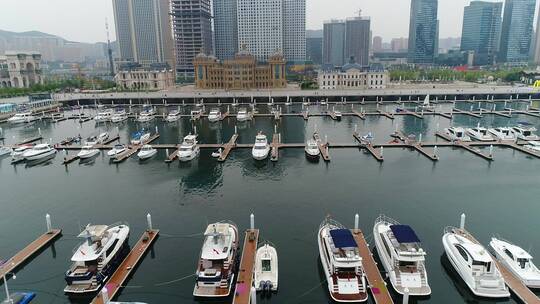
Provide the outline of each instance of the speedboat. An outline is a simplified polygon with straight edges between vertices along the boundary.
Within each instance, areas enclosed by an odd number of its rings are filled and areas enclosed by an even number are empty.
[[[127,120],[128,119],[128,115],[125,110],[122,109],[122,110],[115,112],[111,117],[111,121],[114,123],[119,123]]]
[[[31,144],[27,144],[25,145],[21,145],[14,149],[13,150],[10,155],[11,157],[12,162],[17,162],[22,161],[26,158],[24,158],[24,153],[33,148],[33,145]]]
[[[530,150],[532,150],[536,152],[540,152],[540,142],[536,141],[529,141],[527,145],[523,146],[526,148]]]
[[[204,234],[204,241],[195,275],[196,275],[196,281],[193,293],[194,297],[208,297],[213,298],[222,297],[226,297],[230,295],[235,275],[237,265],[239,244],[238,233],[238,229],[235,224],[226,222],[219,222],[208,225]]]
[[[332,299],[337,302],[364,302],[368,299],[366,278],[358,246],[350,230],[345,228],[343,225],[327,217],[320,225],[318,233],[318,243],[320,258],[326,280],[329,293]]]
[[[388,217],[380,215],[375,222],[373,230],[373,235],[375,244],[384,268],[395,291],[400,294],[404,295],[407,288],[410,296],[426,296],[431,294],[431,289],[429,285],[425,263],[426,252],[422,249],[420,240],[412,228],[407,225],[403,225]]]
[[[540,288],[540,271],[533,262],[532,256],[522,248],[505,240],[494,238],[491,239],[490,245],[494,252],[498,260],[528,287],[537,289]]]
[[[137,132],[133,134],[131,141],[131,144],[134,145],[140,145],[146,143],[149,139],[151,135],[151,133],[147,132],[146,133],[144,129],[142,130]]]
[[[97,137],[97,140],[99,144],[104,144],[102,143],[106,142],[109,137],[109,133],[105,132],[102,132],[104,133],[100,133]]]
[[[265,242],[260,245],[255,256],[255,271],[254,275],[255,279],[255,284],[257,291],[261,291],[264,293],[269,293],[273,291],[277,291],[278,287],[278,257],[277,253],[276,248],[269,243]]]
[[[185,137],[184,137],[183,141],[178,150],[178,157],[179,161],[184,162],[186,162],[192,160],[199,155],[200,151],[200,148],[197,143],[197,137],[198,136],[189,134]]]
[[[181,116],[180,117],[181,113],[179,111],[175,110],[170,112],[169,113],[165,119],[166,122],[175,122],[179,120]]]
[[[92,145],[84,145],[81,150],[77,155],[80,159],[86,159],[91,158],[99,154],[100,153],[99,149],[95,149]]]
[[[471,138],[466,134],[466,130],[464,128],[460,127],[450,127],[444,129],[447,136],[449,136],[452,141],[462,141],[466,142],[471,141]]]
[[[116,157],[121,154],[127,151],[127,147],[125,145],[121,144],[116,144],[112,149],[107,152],[107,155],[112,158]]]
[[[488,132],[492,134],[496,139],[501,140],[509,140],[513,141],[517,138],[510,128],[506,127],[501,127],[497,128],[492,128],[488,129]]]
[[[31,113],[33,112],[25,112],[23,113],[18,113],[11,117],[7,120],[10,124],[16,124],[29,123],[33,122],[38,119]]]
[[[249,115],[247,110],[245,108],[241,108],[237,113],[237,121],[239,122],[243,122],[248,120],[249,119]]]
[[[256,137],[255,143],[252,149],[252,155],[255,160],[263,160],[267,158],[269,154],[270,150],[270,146],[268,143],[266,135],[265,135],[261,132],[260,131]]]
[[[473,294],[480,297],[495,298],[506,298],[510,296],[509,292],[504,279],[488,251],[480,244],[475,240],[468,236],[466,232],[458,228],[450,227],[445,229],[442,240],[447,257],[454,268],[459,275],[467,285]]]
[[[152,121],[155,117],[156,112],[155,111],[153,107],[149,106],[145,106],[139,115],[139,116],[137,119],[138,122],[144,123]]]
[[[27,160],[40,160],[48,157],[53,155],[58,151],[52,147],[48,144],[40,144],[36,145],[31,149],[24,152],[22,157]]]
[[[479,141],[492,141],[494,140],[493,136],[489,133],[488,129],[483,127],[478,126],[475,128],[469,128],[466,130],[468,135],[473,139]]]
[[[10,148],[5,146],[0,146],[0,156],[4,156],[5,155],[10,154],[14,151]]]
[[[533,127],[529,127],[523,125],[519,126],[510,128],[517,138],[517,139],[529,141],[535,141],[540,140],[540,137],[534,133],[537,129]]]
[[[157,150],[155,149],[150,145],[144,145],[140,150],[137,155],[140,160],[145,160],[150,158],[157,154]]]
[[[310,159],[314,160],[318,160],[320,156],[320,152],[319,147],[316,141],[312,139],[311,139],[307,141],[305,148],[305,153],[307,158]]]
[[[212,109],[209,114],[208,116],[208,120],[211,122],[218,122],[221,118],[221,113],[219,109]]]
[[[68,294],[91,294],[97,292],[106,283],[109,278],[115,271],[129,252],[128,238],[130,229],[126,224],[114,224],[110,226],[102,225],[87,225],[85,230],[77,236],[85,241],[75,250],[71,260],[73,263],[69,270],[65,273],[65,279],[67,283],[64,292]]]
[[[107,111],[99,112],[94,118],[94,119],[97,123],[102,122],[110,122],[113,115],[113,110],[105,110]]]
[[[216,151],[215,151],[210,155],[214,158],[218,158],[221,157],[222,153],[222,148],[220,148]]]
[[[85,145],[89,145],[94,146],[92,145],[97,145],[99,142],[98,136],[94,135],[90,136],[85,140]]]
[[[342,117],[342,115],[341,111],[334,111],[334,114],[337,120],[340,121],[341,121]]]

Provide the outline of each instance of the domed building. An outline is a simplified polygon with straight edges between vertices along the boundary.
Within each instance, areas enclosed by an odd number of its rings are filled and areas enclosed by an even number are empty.
[[[270,56],[267,63],[257,62],[256,58],[243,47],[232,59],[221,61],[212,56],[208,56],[202,53],[196,56],[193,62],[195,69],[195,84],[197,89],[212,89],[237,90],[266,89],[285,88],[287,84],[285,74],[285,59],[281,53],[275,53]]]

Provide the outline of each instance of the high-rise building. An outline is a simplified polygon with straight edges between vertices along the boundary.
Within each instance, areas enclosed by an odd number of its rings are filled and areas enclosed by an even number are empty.
[[[383,49],[383,42],[382,37],[378,36],[374,36],[376,37],[373,37],[373,41],[372,48],[373,52],[381,52]]]
[[[367,17],[358,16],[358,17],[347,18],[345,26],[345,55],[347,60],[353,56],[356,62],[356,63],[363,66],[367,66],[369,63],[369,54],[371,42],[370,19]]]
[[[115,18],[116,32],[120,55],[120,59],[125,60],[131,60],[143,64],[149,64],[159,62],[166,62],[173,66],[174,64],[174,55],[172,37],[170,28],[169,9],[169,0],[113,0],[113,6]]]
[[[500,43],[499,60],[503,62],[516,63],[521,63],[528,62],[532,38],[534,14],[536,7],[536,0],[506,0],[505,4]]]
[[[533,58],[534,63],[539,64],[540,64],[540,17],[540,10],[537,17],[537,21],[535,34],[533,38],[534,43]]]
[[[392,52],[406,52],[408,49],[408,38],[393,38],[391,41],[391,48]]]
[[[306,0],[283,0],[283,53],[287,61],[292,62],[303,63],[306,59]]]
[[[434,62],[434,59],[437,53],[438,43],[438,22],[437,18],[438,4],[438,0],[411,0],[410,21],[409,28],[408,61],[412,63],[429,64]]]
[[[315,64],[322,64],[322,58],[323,36],[323,30],[307,30],[306,33],[306,60],[314,63]]]
[[[213,0],[214,24],[214,31],[215,53],[216,57],[221,60],[233,59],[238,50],[238,42],[237,19],[237,0]]]
[[[194,70],[193,63],[195,56],[201,52],[210,54],[214,54],[214,48],[212,30],[211,0],[171,0],[172,4],[172,16],[173,32],[175,41],[176,57],[176,68],[177,72],[187,74],[193,74]]]
[[[323,28],[323,64],[337,66],[342,66],[345,62],[345,22],[341,20],[332,20],[324,23]]]
[[[464,13],[461,42],[461,51],[474,51],[474,56],[473,65],[489,65],[493,64],[498,50],[498,46],[502,21],[502,2],[472,1],[470,5],[465,7]]]

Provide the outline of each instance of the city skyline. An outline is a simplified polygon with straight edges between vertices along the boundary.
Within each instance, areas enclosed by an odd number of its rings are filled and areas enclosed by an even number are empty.
[[[4,0],[2,14],[0,21],[0,29],[19,32],[34,30],[56,35],[73,41],[88,42],[106,42],[105,19],[109,20],[110,31],[112,39],[116,41],[112,3],[112,0],[96,0],[92,1],[76,0],[55,0],[55,5],[51,7],[50,2],[34,0]],[[360,3],[356,0],[341,0],[342,6],[329,5],[327,1],[321,0],[307,0],[306,25],[307,30],[322,29],[324,21],[332,19],[341,19],[351,15],[351,11],[357,12],[361,9],[362,15],[371,17],[373,36],[382,36],[385,42],[389,42],[392,38],[407,37],[408,33],[410,6],[410,1],[380,0],[365,0]],[[471,0],[439,0],[440,37],[459,37],[461,33],[464,7],[470,4]],[[28,18],[17,18],[21,5],[34,8],[26,12]],[[81,26],[65,26],[65,23],[81,24]],[[51,22],[51,20],[62,20],[62,22]],[[392,6],[392,10],[387,9]],[[387,20],[392,20],[391,24]]]

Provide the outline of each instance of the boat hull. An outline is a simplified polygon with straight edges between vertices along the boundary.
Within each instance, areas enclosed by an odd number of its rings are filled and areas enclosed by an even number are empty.
[[[81,159],[86,159],[91,158],[97,156],[100,152],[100,151],[96,149],[91,152],[85,153],[80,153],[76,155]]]
[[[32,155],[23,155],[23,159],[30,160],[28,161],[39,160],[44,159],[53,155],[56,154],[56,150],[54,149],[53,149],[46,152],[38,154]]]

